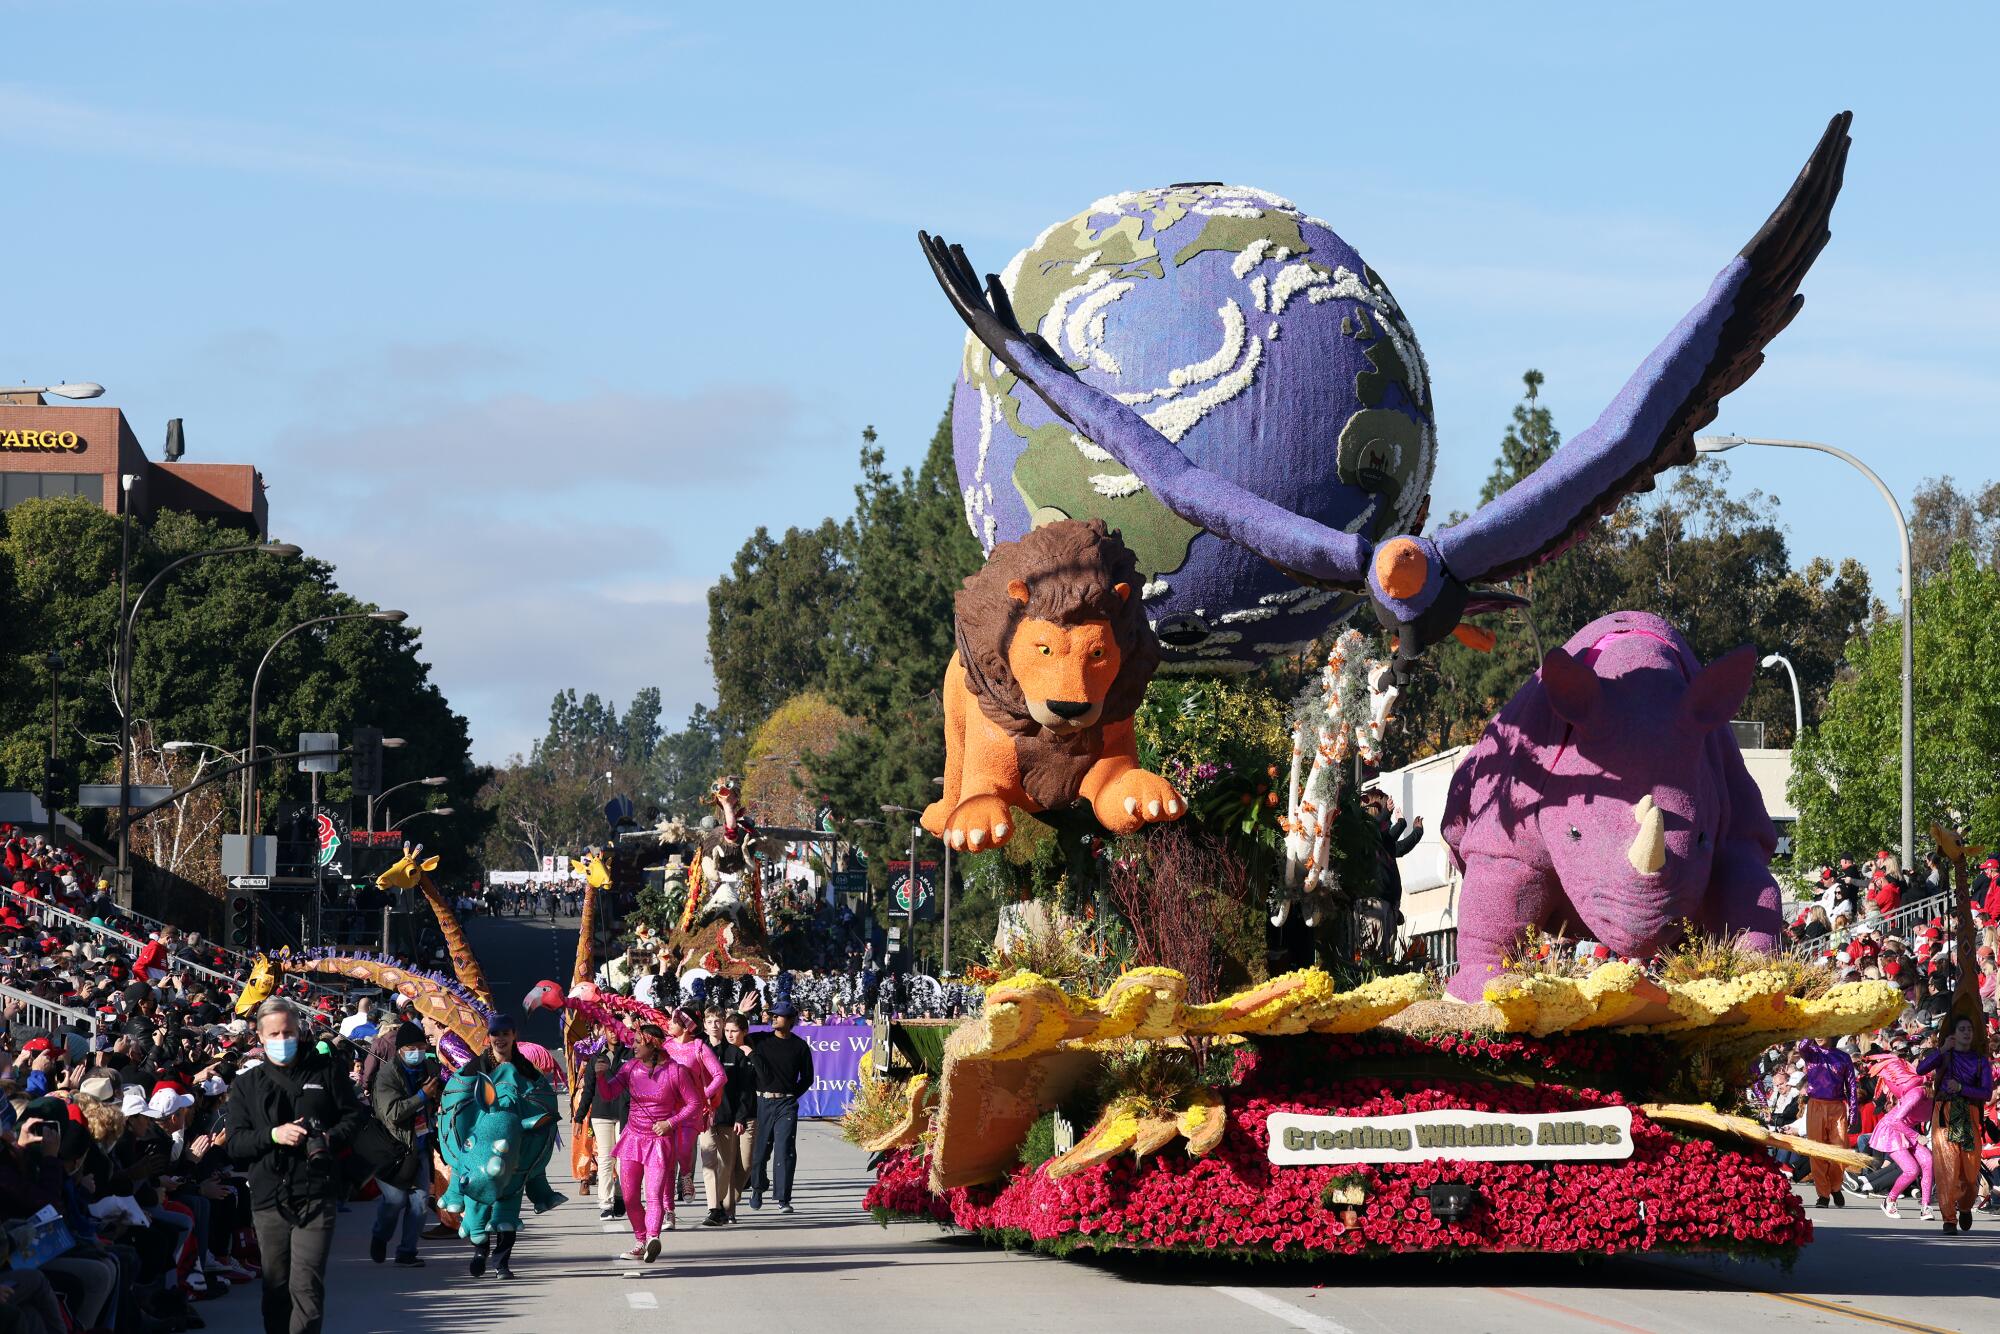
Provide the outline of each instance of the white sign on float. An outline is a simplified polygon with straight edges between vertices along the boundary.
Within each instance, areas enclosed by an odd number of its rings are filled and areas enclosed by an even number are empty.
[[[1538,1114],[1509,1114],[1450,1109],[1374,1117],[1354,1117],[1275,1113],[1268,1118],[1269,1160],[1276,1165],[1364,1164],[1415,1162],[1438,1159],[1480,1161],[1571,1161],[1627,1159],[1633,1155],[1631,1110],[1623,1106]]]

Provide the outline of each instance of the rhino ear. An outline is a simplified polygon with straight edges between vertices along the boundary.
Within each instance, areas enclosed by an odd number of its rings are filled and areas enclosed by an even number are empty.
[[[1723,725],[1738,715],[1753,682],[1759,656],[1754,646],[1744,645],[1703,668],[1688,685],[1680,706],[1680,725],[1687,730],[1702,734]]]
[[[1563,720],[1579,728],[1587,728],[1600,710],[1602,693],[1600,682],[1594,672],[1561,649],[1553,649],[1544,657],[1540,673],[1551,706]]]

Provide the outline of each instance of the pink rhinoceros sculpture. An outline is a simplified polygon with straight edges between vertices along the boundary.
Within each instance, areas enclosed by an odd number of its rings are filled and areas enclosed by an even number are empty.
[[[1729,724],[1749,690],[1757,659],[1748,645],[1703,668],[1675,627],[1655,616],[1627,611],[1600,618],[1545,658],[1541,668],[1496,715],[1451,782],[1441,834],[1464,871],[1458,935],[1459,969],[1447,988],[1458,999],[1476,1001],[1526,928],[1579,930],[1619,955],[1643,959],[1677,939],[1684,923],[1764,949],[1775,948],[1781,923],[1779,891],[1768,868],[1777,837]]]

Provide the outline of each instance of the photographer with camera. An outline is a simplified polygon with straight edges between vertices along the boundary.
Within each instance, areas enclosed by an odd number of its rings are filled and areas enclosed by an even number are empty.
[[[350,1083],[329,1055],[301,1042],[298,1017],[291,1003],[275,997],[258,1006],[255,1023],[264,1059],[238,1076],[226,1102],[226,1148],[232,1162],[248,1171],[254,1226],[262,1261],[264,1334],[318,1334],[323,1320],[325,1275],[338,1205],[346,1187],[334,1153],[347,1145],[367,1119]]]

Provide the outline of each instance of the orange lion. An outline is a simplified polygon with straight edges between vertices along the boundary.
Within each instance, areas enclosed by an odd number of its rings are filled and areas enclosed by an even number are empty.
[[[955,596],[957,648],[943,682],[947,749],[943,796],[923,813],[922,825],[956,849],[979,850],[1001,846],[1011,837],[1010,806],[1038,813],[1086,800],[1105,829],[1121,834],[1180,817],[1186,805],[1170,783],[1138,766],[1132,719],[1161,655],[1137,593],[1135,557],[1101,520],[1062,520],[1033,530],[1017,542],[1001,544]]]

